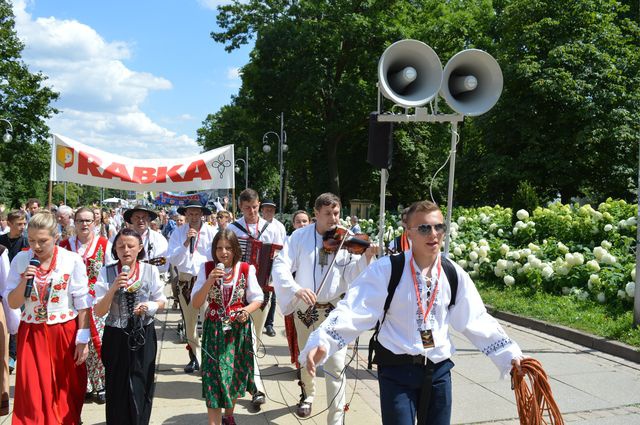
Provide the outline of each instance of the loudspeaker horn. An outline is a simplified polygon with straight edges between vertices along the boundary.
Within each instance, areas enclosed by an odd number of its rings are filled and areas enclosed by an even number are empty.
[[[407,107],[416,107],[426,104],[436,96],[442,83],[442,63],[432,48],[422,42],[411,39],[405,39],[394,43],[387,48],[379,59],[378,72],[379,87],[383,95],[397,104]]]
[[[503,88],[503,77],[500,67],[495,59],[489,54],[479,49],[468,49],[457,53],[449,60],[444,69],[442,87],[440,93],[450,107],[459,113],[469,116],[481,115],[491,109],[499,99]]]

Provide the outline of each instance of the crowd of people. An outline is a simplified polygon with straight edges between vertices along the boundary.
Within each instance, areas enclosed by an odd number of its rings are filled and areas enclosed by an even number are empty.
[[[319,364],[325,369],[327,424],[344,423],[347,345],[363,332],[376,326],[375,338],[370,345],[379,374],[383,424],[414,424],[417,415],[420,424],[447,424],[451,418],[451,357],[455,350],[449,335],[449,326],[465,334],[473,344],[490,357],[503,374],[520,365],[523,353],[485,309],[469,275],[439,252],[446,229],[440,208],[428,201],[417,202],[403,212],[404,233],[389,250],[399,255],[381,257],[377,244],[358,240],[359,249],[345,249],[359,231],[358,218],[352,217],[351,230],[339,231],[341,201],[335,194],[323,193],[316,198],[312,215],[302,210],[293,213],[291,235],[275,216],[277,205],[269,199],[261,201],[257,192],[246,188],[238,198],[241,217],[191,201],[171,212],[140,205],[126,210],[60,206],[53,211],[41,209],[38,199],[29,199],[24,208],[9,212],[0,223],[0,415],[9,414],[9,374],[16,370],[13,424],[80,424],[82,408],[87,399],[105,405],[106,424],[148,424],[152,409],[157,341],[153,319],[162,308],[179,308],[182,319],[179,331],[186,345],[184,373],[200,373],[209,424],[235,424],[234,411],[237,400],[249,393],[253,405],[259,409],[267,400],[256,353],[263,347],[263,335],[275,336],[274,319],[277,304],[285,318],[285,330],[293,364],[297,366],[301,396],[294,412],[303,419],[310,416],[316,399],[315,372]]]

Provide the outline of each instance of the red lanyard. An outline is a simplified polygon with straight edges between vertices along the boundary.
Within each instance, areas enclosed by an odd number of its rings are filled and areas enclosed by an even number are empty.
[[[438,271],[435,286],[432,294],[428,302],[428,306],[425,312],[423,307],[420,293],[418,281],[416,277],[416,273],[414,265],[413,256],[410,261],[411,272],[414,285],[416,293],[417,301],[419,309],[423,317],[423,322],[426,320],[431,310],[437,294],[439,281],[441,272],[441,259],[442,258],[438,257]]]
[[[258,221],[255,225],[255,235],[257,236],[253,237],[251,234],[250,224],[248,223],[246,223],[249,236],[254,238],[255,239],[259,239],[259,218]]]
[[[223,283],[232,283],[232,287],[227,291],[224,285],[222,285],[221,289],[222,297],[222,301],[223,307],[225,311],[225,314],[229,314],[229,310],[231,306],[231,303],[235,294],[237,285],[237,280],[234,281],[235,274],[236,270],[236,266],[232,266],[232,269],[228,275],[225,272],[225,276],[223,278]],[[229,293],[229,299],[225,301],[227,292]]]
[[[90,253],[91,252],[89,252],[95,237],[95,236],[92,232],[92,236],[91,239],[87,242],[85,250],[83,254],[82,253],[82,258],[85,265],[87,265],[87,259]],[[79,248],[78,243],[79,241],[77,235],[74,244],[76,253],[79,253]]]

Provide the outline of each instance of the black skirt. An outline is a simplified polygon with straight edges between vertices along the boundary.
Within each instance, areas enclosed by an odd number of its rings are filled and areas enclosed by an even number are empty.
[[[130,335],[130,328],[124,329],[109,326],[105,326],[102,347],[102,360],[105,367],[106,419],[106,424],[130,425],[145,425],[149,423],[155,386],[155,364],[157,348],[157,339],[153,323],[143,327],[144,331],[139,334],[144,336],[144,344],[134,351],[130,349],[132,342]],[[141,338],[136,338],[139,343]]]

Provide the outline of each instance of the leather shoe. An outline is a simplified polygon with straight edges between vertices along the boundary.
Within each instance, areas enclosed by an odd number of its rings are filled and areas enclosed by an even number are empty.
[[[265,331],[266,335],[271,336],[269,337],[273,337],[277,334],[276,333],[274,329],[273,326],[269,325],[268,324],[265,328]]]
[[[105,390],[98,390],[96,394],[95,400],[97,404],[105,404],[106,402],[106,397]]]
[[[254,407],[258,408],[262,405],[266,403],[266,399],[264,393],[263,393],[259,391],[252,395],[252,403]]]
[[[304,418],[310,416],[312,407],[312,403],[301,401],[297,406],[296,413],[298,417]]]
[[[184,372],[189,374],[200,369],[199,366],[197,359],[192,359],[184,368]]]

